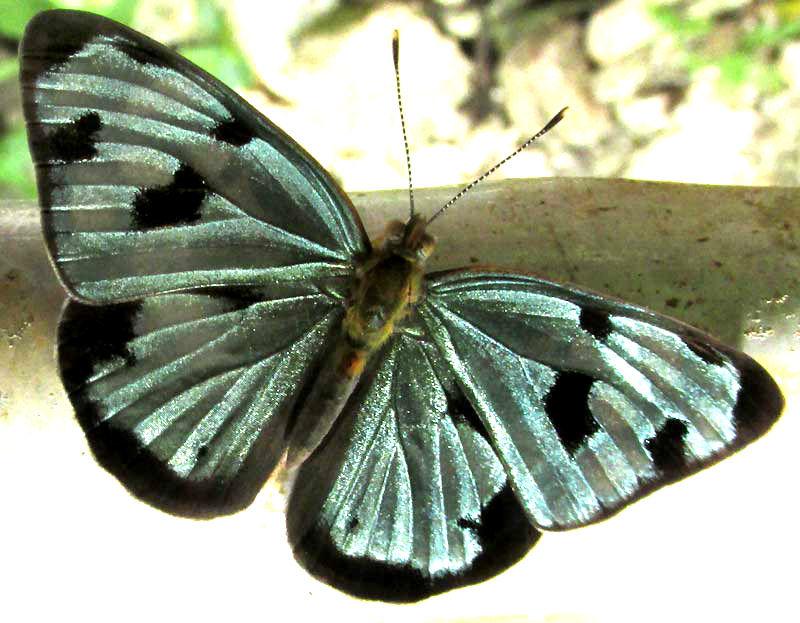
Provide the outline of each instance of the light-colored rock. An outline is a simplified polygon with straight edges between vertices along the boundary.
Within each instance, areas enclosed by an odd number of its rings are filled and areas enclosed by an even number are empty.
[[[650,15],[647,3],[637,0],[619,0],[595,12],[590,19],[586,32],[586,48],[591,57],[602,66],[612,64],[648,44],[660,32],[660,28]]]
[[[649,93],[680,88],[689,84],[691,77],[686,67],[686,50],[679,45],[671,34],[661,32],[646,46],[611,65],[601,67],[591,75],[591,91],[598,102],[615,104],[638,97],[643,93]]]
[[[196,3],[192,0],[143,0],[137,3],[132,27],[161,42],[168,44],[178,42],[191,36],[197,20],[197,10]]]
[[[417,170],[413,151],[438,142],[458,143],[464,140],[469,127],[466,119],[457,112],[458,103],[466,95],[471,67],[454,42],[443,37],[423,15],[401,5],[387,5],[345,31],[304,37],[297,45],[283,73],[287,89],[281,92],[293,105],[286,107],[263,101],[262,110],[340,179],[346,188],[363,190],[404,187],[407,181],[391,51],[391,39],[394,28],[400,31],[400,65],[405,113],[413,166]],[[436,183],[455,183],[459,179],[448,179]]]
[[[452,10],[443,11],[442,16],[443,28],[451,35],[463,39],[474,38],[477,34],[481,26],[481,15],[477,8],[455,8]]]
[[[650,74],[646,60],[647,56],[640,52],[610,66],[599,68],[590,78],[591,91],[596,99],[602,103],[614,103],[632,99],[646,82]]]
[[[710,67],[696,73],[696,81],[687,95],[686,101],[675,110],[674,119],[678,129],[663,137],[656,140],[636,155],[635,161],[625,173],[626,177],[640,179],[720,184],[753,184],[757,176],[751,161],[745,153],[751,146],[760,121],[759,115],[754,110],[734,108],[720,99],[716,88],[717,68]]]
[[[301,27],[331,8],[336,4],[336,0],[301,0],[293,2],[281,2],[261,3],[250,0],[233,0],[227,6],[237,38],[251,65],[265,84],[276,93],[289,96],[292,92],[292,86],[286,74],[288,66],[292,59],[292,51],[291,38]]]
[[[467,139],[463,144],[463,165],[467,180],[471,181],[479,176],[515,151],[524,140],[520,138],[518,130],[512,126],[506,128],[497,120],[488,120],[472,131]],[[525,155],[539,154],[544,155],[542,151],[535,148],[529,148],[507,162],[491,176],[492,181],[508,177],[515,177],[514,171],[517,159]],[[532,176],[553,174],[549,168],[540,169],[535,173],[531,173]]]
[[[787,44],[783,51],[778,65],[781,75],[787,83],[790,89],[800,92],[800,42],[795,41]]]
[[[569,105],[565,119],[549,134],[531,147],[532,152],[540,151],[547,154],[551,174],[576,176],[580,175],[595,176],[616,175],[627,165],[632,149],[631,140],[610,113],[610,108],[597,102],[591,90],[591,69],[581,51],[580,41],[581,31],[577,24],[567,22],[541,42],[521,42],[507,55],[498,75],[504,90],[506,105],[511,121],[511,128],[524,129],[519,138],[523,140],[538,129],[562,105]]]
[[[522,179],[526,178],[549,177],[554,174],[554,167],[551,159],[542,151],[526,151],[520,153],[503,165],[502,169],[498,172],[500,177],[508,179],[513,178],[518,178]]]
[[[231,14],[265,85],[290,102],[281,106],[259,92],[246,94],[350,189],[405,188],[406,175],[391,62],[390,39],[394,27],[401,31],[401,71],[415,186],[467,182],[510,153],[564,104],[570,107],[565,120],[553,132],[501,168],[492,178],[551,175],[615,176],[628,174],[644,178],[746,183],[793,183],[800,178],[800,119],[795,120],[796,98],[765,100],[753,83],[721,98],[712,87],[715,76],[688,73],[684,47],[653,23],[645,1],[619,0],[596,12],[586,31],[580,23],[564,20],[547,32],[518,42],[501,60],[496,76],[498,100],[510,117],[506,125],[496,116],[478,127],[458,109],[469,93],[474,66],[464,57],[452,35],[442,35],[427,16],[401,5],[384,5],[363,20],[323,35],[313,33],[292,44],[290,35],[331,6],[332,0],[309,0],[285,6],[271,5],[267,20],[264,5],[240,0],[231,3]],[[790,43],[781,55],[780,68],[794,94],[800,92],[800,44]],[[469,34],[480,14],[472,10],[460,27],[456,18],[449,31]],[[193,19],[183,0],[170,8],[179,11],[178,25]],[[713,15],[729,3],[689,3]],[[641,163],[630,164],[638,155],[633,146],[644,144]],[[731,23],[729,36],[734,38],[743,26]],[[728,40],[719,31],[706,44]],[[461,15],[454,3],[443,15]],[[164,0],[144,0],[149,7]],[[597,62],[591,65],[586,49]]]
[[[523,41],[513,48],[506,56],[498,72],[498,81],[502,87],[511,126],[523,135],[529,135],[538,130],[546,120],[564,106],[570,106],[567,116],[553,133],[560,139],[576,146],[591,146],[612,130],[611,121],[606,108],[597,104],[586,87],[587,78],[590,70],[580,51],[581,30],[576,23],[567,23],[551,33],[546,39],[539,41]],[[549,136],[546,140],[552,144],[554,139]]]
[[[800,93],[788,90],[763,100],[759,110],[762,121],[757,138],[751,146],[749,152],[754,162],[754,168],[757,173],[756,183],[768,185],[795,186],[800,185]]]
[[[621,101],[616,107],[618,121],[635,135],[641,137],[648,137],[667,128],[671,123],[671,117],[669,109],[669,97],[663,93]]]
[[[414,151],[412,155],[413,177],[415,187],[421,188],[467,181],[470,169],[468,150],[462,145],[439,143],[427,145]],[[399,153],[395,167],[405,167],[405,161],[399,162],[403,155]]]

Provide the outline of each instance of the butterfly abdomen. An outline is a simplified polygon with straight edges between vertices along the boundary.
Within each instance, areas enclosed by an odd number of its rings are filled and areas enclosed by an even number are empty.
[[[308,458],[324,439],[344,407],[360,378],[370,353],[353,347],[342,338],[332,352],[327,355],[310,391],[299,405],[290,430],[286,463],[287,468],[292,469],[298,467]]]

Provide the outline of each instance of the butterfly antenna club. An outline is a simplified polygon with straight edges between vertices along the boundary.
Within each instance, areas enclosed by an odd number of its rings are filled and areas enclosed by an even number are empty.
[[[541,129],[522,144],[517,149],[490,168],[477,178],[463,188],[437,211],[427,222],[428,225],[438,218],[451,206],[455,203],[475,186],[484,180],[508,161],[527,148],[529,145],[549,131],[562,120],[568,107],[564,107]]]

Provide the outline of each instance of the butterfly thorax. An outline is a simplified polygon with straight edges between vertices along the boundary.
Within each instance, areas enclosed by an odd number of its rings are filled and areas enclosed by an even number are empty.
[[[329,354],[311,391],[298,409],[289,436],[286,466],[292,469],[303,463],[314,451],[326,436],[358,382],[368,360],[386,341],[423,295],[423,268],[434,247],[434,239],[425,232],[425,220],[413,216],[407,224],[397,221],[389,223],[382,237],[373,242],[373,253],[357,267],[343,323],[344,337]]]
[[[345,335],[352,346],[369,354],[381,346],[391,335],[397,324],[404,318],[423,295],[423,266],[434,249],[434,238],[425,232],[426,221],[418,216],[413,216],[408,223],[393,221],[388,224],[383,235],[373,243],[374,250],[369,258],[358,267],[344,322]]]

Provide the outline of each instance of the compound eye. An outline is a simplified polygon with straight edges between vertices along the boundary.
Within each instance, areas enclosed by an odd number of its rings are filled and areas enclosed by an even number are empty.
[[[401,245],[404,236],[405,226],[401,221],[394,220],[388,223],[381,238],[383,243],[383,248],[395,248]]]
[[[435,241],[434,237],[429,235],[426,233],[420,242],[415,252],[416,259],[421,262],[425,262],[433,253],[435,246]]]

